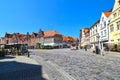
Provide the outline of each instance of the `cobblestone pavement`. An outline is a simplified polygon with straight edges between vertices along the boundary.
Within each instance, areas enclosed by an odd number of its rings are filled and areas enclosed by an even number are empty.
[[[41,65],[42,65],[44,70],[47,72],[49,80],[77,80],[75,79],[68,74],[58,66],[55,64],[54,64],[47,60],[42,58],[39,56],[31,55],[31,58],[35,60]]]
[[[107,55],[101,56],[103,55],[97,55],[93,53],[87,52],[86,52],[83,50],[78,50],[62,49],[56,49],[54,50],[32,50],[31,53],[32,54],[36,55],[37,57],[34,57],[35,60],[39,60],[40,58],[41,56],[41,59],[44,59],[44,61],[47,61],[43,63],[45,64],[49,62],[50,62],[58,66],[62,73],[63,70],[67,75],[72,77],[73,78],[72,80],[102,80],[120,80],[120,57],[118,57]],[[60,76],[57,76],[57,73],[59,72],[54,72],[57,70],[53,70],[53,72],[49,72],[49,69],[48,71],[46,67],[46,71],[48,72],[48,75],[53,75],[58,77]],[[68,80],[66,79],[62,79],[57,78],[53,79],[50,80]],[[52,67],[48,65],[47,66],[52,69]],[[37,58],[38,56],[39,58]]]
[[[35,60],[30,59],[24,56],[8,56],[4,57],[0,57],[0,80],[48,80],[43,78],[43,77],[45,73],[43,72],[42,67],[42,66],[38,64]]]

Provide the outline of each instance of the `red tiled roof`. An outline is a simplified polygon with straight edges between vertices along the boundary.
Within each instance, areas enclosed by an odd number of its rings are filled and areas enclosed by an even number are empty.
[[[77,42],[77,38],[67,37],[63,36],[63,40],[67,42],[72,41],[73,42]]]
[[[107,16],[105,17],[109,17],[111,13],[112,12],[105,12],[103,13]]]
[[[56,35],[56,34],[60,34],[59,33],[53,30],[54,31],[48,31],[44,32],[44,37],[52,37]]]
[[[73,38],[72,37],[68,37],[69,42],[70,41],[73,41]]]
[[[64,36],[62,36],[64,42],[65,40],[67,43],[68,39],[68,38]]]
[[[77,38],[73,38],[73,42],[77,42],[79,40]]]
[[[16,38],[23,39],[24,39],[28,36],[27,35],[16,33],[12,34],[8,34],[8,32],[5,36],[5,37],[10,38],[12,38],[14,34],[16,37]]]
[[[85,28],[84,31],[85,34],[89,32],[89,29],[87,28]]]

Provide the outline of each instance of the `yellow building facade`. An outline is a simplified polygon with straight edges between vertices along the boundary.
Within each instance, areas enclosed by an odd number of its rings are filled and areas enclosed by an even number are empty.
[[[119,48],[120,46],[120,0],[115,0],[114,7],[113,6],[112,12],[109,18],[110,22],[109,20],[109,42],[114,43],[114,46],[116,44]]]

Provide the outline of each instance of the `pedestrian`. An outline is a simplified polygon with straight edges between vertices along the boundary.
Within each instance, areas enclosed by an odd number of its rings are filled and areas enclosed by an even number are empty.
[[[30,56],[30,54],[28,50],[27,55],[29,58]]]
[[[99,49],[97,45],[95,48],[96,55],[97,54],[99,54]]]
[[[83,47],[85,48],[85,51],[87,51],[87,46]]]

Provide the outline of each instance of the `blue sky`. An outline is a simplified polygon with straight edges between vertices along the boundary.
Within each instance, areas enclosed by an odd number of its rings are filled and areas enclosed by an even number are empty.
[[[92,24],[93,24],[100,18],[101,14],[101,12],[105,12],[110,10],[113,6],[114,4],[114,0],[0,0],[0,37],[4,37],[4,35],[6,32],[11,33],[18,32],[24,34],[25,34],[28,32],[32,33],[33,32],[38,32],[40,28],[41,29],[44,31],[55,30],[62,34],[66,36],[71,36],[77,38],[79,38],[79,30],[86,27],[90,28]]]

